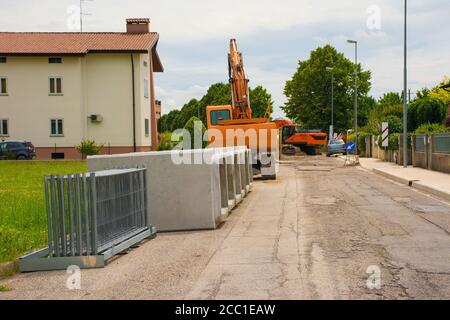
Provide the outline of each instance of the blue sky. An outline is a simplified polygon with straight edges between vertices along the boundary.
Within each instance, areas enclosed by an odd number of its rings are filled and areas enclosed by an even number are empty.
[[[97,0],[84,2],[85,11],[91,14],[84,17],[84,31],[125,31],[125,17],[147,17],[151,19],[151,30],[160,33],[159,52],[166,71],[156,76],[156,90],[158,98],[162,100],[164,113],[180,107],[193,97],[200,98],[211,83],[228,81],[226,54],[230,37],[237,38],[239,49],[243,53],[247,74],[253,87],[260,84],[267,88],[273,96],[275,103],[274,116],[283,116],[279,106],[285,102],[283,91],[284,84],[294,73],[299,59],[307,58],[311,50],[329,43],[353,60],[353,49],[345,40],[351,38],[359,41],[359,59],[364,68],[372,71],[372,95],[378,98],[384,91],[402,91],[403,53],[402,33],[403,29],[403,0],[361,0],[357,1],[305,0],[244,0],[217,1],[213,0]],[[414,91],[425,86],[433,86],[446,76],[450,76],[450,45],[447,28],[450,6],[449,0],[409,0],[409,87]],[[77,31],[71,23],[75,21],[72,6],[80,3],[76,0],[1,0],[0,5],[0,31]]]

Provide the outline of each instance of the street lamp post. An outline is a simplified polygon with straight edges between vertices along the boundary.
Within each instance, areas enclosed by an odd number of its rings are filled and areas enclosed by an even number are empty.
[[[332,67],[327,67],[326,70],[331,72],[331,119],[330,136],[330,140],[332,140],[334,136],[334,75],[333,71],[335,69]]]
[[[355,81],[355,86],[354,90],[355,92],[354,113],[355,143],[355,157],[358,153],[358,124],[357,120],[358,110],[358,76],[357,55],[357,41],[353,40],[347,40],[347,42],[355,45],[355,75],[354,73]]]
[[[407,169],[408,162],[407,143],[408,139],[407,134],[407,81],[407,0],[405,0],[404,3],[404,78],[403,101],[403,167]]]

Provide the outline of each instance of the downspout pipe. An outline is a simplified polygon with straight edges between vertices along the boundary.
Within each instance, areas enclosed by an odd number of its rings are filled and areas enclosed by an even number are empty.
[[[134,63],[133,54],[130,55],[131,61],[132,81],[132,120],[133,140],[133,152],[137,152],[136,139],[136,115],[135,108],[136,110],[135,85],[135,70]]]

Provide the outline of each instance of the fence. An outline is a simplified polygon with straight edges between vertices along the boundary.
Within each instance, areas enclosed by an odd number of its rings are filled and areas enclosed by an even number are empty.
[[[422,135],[417,135],[413,136],[413,166],[438,171],[450,173],[450,133],[438,133],[440,134]]]
[[[81,267],[100,267],[105,265],[106,261],[114,255],[136,243],[155,234],[156,229],[149,225],[147,215],[146,169],[125,169],[59,176],[47,176],[44,180],[44,184],[47,214],[48,236],[48,248],[31,254],[20,259],[20,271],[26,271],[60,269],[64,269],[71,265],[77,265]]]

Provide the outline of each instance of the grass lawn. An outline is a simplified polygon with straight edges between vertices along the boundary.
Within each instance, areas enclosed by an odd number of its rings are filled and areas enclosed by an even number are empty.
[[[47,234],[45,200],[43,181],[44,175],[55,174],[78,173],[87,171],[87,164],[83,161],[0,161],[0,263],[14,260],[33,249],[39,249],[45,247],[47,243]]]

